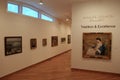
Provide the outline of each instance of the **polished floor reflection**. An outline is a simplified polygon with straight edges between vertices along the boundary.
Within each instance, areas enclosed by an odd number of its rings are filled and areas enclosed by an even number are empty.
[[[8,76],[1,78],[0,80],[120,80],[120,75],[109,74],[103,73],[93,72],[89,71],[77,70],[71,70],[70,67],[70,59],[71,51],[69,51],[65,53],[53,58],[46,61],[42,63],[40,63],[25,69],[17,72]]]

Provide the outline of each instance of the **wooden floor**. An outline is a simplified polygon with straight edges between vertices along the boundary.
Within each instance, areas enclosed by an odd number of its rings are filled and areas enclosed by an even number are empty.
[[[81,70],[71,70],[70,67],[70,55],[71,51],[69,51],[65,53],[54,58],[50,59],[49,60],[42,63],[38,64],[35,65],[25,69],[17,72],[8,76],[1,78],[0,79],[1,80],[120,80],[120,75],[109,74],[105,73],[94,72]]]

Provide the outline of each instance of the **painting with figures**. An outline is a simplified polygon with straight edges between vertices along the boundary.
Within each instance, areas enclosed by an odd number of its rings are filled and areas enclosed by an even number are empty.
[[[86,58],[92,58],[103,59],[107,59],[107,60],[111,59],[111,46],[112,34],[110,33],[83,33],[83,57]]]

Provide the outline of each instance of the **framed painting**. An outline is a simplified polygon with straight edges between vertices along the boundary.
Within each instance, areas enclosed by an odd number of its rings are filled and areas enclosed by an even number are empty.
[[[43,38],[45,39],[42,39],[42,44],[43,46],[47,46],[47,39]]]
[[[10,37],[5,37],[5,41],[4,39],[5,43],[5,56],[11,55],[19,53],[22,53],[22,37],[20,36],[12,36]]]
[[[66,38],[64,37],[62,38],[61,39],[61,43],[65,43],[66,42]]]
[[[33,49],[37,48],[37,39],[36,38],[32,38],[31,40],[30,38],[30,48]]]
[[[112,33],[83,33],[83,57],[86,58],[90,58],[105,59],[110,60],[111,58],[111,45],[112,37]]]
[[[67,38],[68,39],[67,42],[69,45],[71,42],[71,35],[68,35]]]
[[[58,36],[52,36],[51,39],[51,46],[53,47],[58,46]]]

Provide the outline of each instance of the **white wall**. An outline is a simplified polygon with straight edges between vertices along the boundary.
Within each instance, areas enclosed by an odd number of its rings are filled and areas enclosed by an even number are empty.
[[[57,22],[58,21],[54,22],[53,23],[38,19],[32,18],[33,17],[24,16],[20,14],[16,14],[7,12],[7,0],[0,0],[0,77],[2,77],[9,74],[27,67],[36,63],[40,62],[56,55],[63,52],[68,50],[71,49],[71,44],[67,44],[67,40],[65,44],[61,44],[61,37],[66,37],[66,41],[67,39],[67,35],[70,34],[71,34],[71,28],[70,26],[63,23]],[[4,45],[4,37],[8,37],[6,36],[22,36],[22,47],[23,51],[22,53],[8,56],[5,56]],[[58,36],[59,40],[59,43],[57,47],[51,47],[51,36]],[[36,38],[37,40],[37,48],[33,50],[30,49],[30,39],[32,38]],[[48,43],[46,47],[43,47],[42,44],[42,40],[43,38],[47,38]]]
[[[120,1],[118,0],[89,0],[91,1],[82,2],[78,2],[73,4],[72,9],[72,43],[72,68],[83,69],[88,70],[101,71],[105,72],[120,73],[120,39],[120,5]],[[83,32],[111,32],[112,34],[112,45],[111,60],[92,59],[86,59],[82,57],[82,46],[83,46],[82,42],[83,36],[82,38]],[[81,28],[81,25],[114,25],[117,27],[113,28]]]

